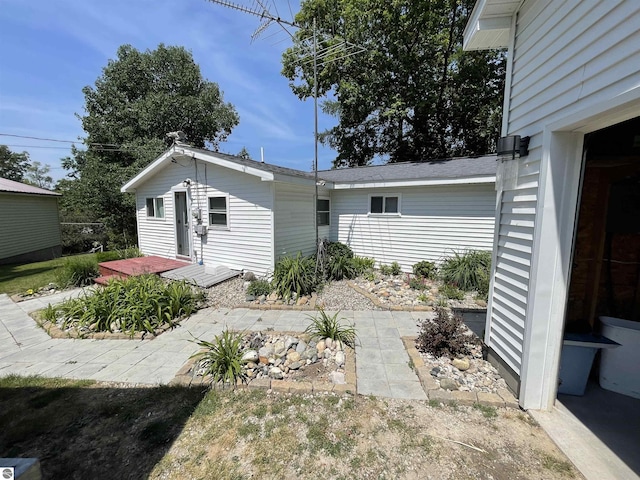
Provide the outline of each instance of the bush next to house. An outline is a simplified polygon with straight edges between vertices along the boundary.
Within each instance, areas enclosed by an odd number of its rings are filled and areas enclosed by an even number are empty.
[[[133,258],[142,257],[143,255],[141,251],[136,247],[132,247],[123,249],[108,251],[98,252],[95,254],[98,263]]]
[[[340,257],[353,258],[354,254],[351,248],[347,245],[343,243],[339,242],[329,242],[326,247],[326,255],[331,258],[332,257]]]
[[[190,315],[199,308],[199,304],[205,299],[202,291],[184,282],[167,282],[155,275],[144,275],[122,279],[113,279],[105,287],[75,299],[69,300],[59,306],[46,309],[45,316],[47,320],[61,322],[63,329],[72,328],[94,332],[121,331],[133,335],[139,332],[153,333],[163,324],[173,325],[176,320]]]
[[[418,277],[430,279],[434,279],[436,275],[437,271],[437,267],[433,262],[427,261],[420,261],[413,265],[413,273]]]
[[[402,273],[401,267],[397,261],[393,261],[390,265],[382,264],[380,266],[380,273],[384,275],[398,275]]]
[[[250,282],[247,288],[247,294],[255,297],[259,297],[263,295],[268,295],[272,292],[272,287],[269,281],[264,279],[255,279]]]
[[[416,347],[420,352],[429,353],[437,357],[448,356],[452,358],[470,353],[470,346],[477,341],[475,336],[469,335],[460,316],[456,315],[450,315],[446,308],[439,307],[435,307],[436,317],[432,320],[425,320],[421,323],[419,334],[416,340]]]
[[[446,283],[454,285],[465,291],[477,291],[479,296],[486,295],[488,291],[490,274],[491,260],[491,252],[470,250],[462,254],[456,252],[453,257],[448,258],[444,261],[439,270],[441,279]]]

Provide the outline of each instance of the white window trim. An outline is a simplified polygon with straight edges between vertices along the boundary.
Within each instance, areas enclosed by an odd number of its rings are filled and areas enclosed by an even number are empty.
[[[166,221],[166,203],[163,196],[154,197],[150,196],[145,197],[144,211],[147,219],[153,221]],[[153,200],[154,210],[154,216],[149,216],[148,213],[147,202],[150,198]],[[155,216],[158,210],[158,206],[157,204],[158,200],[162,200],[163,204],[163,211],[164,215],[161,217]]]
[[[327,224],[323,225],[318,224],[317,226],[320,227],[330,227],[331,225],[331,201],[330,197],[324,196],[319,196],[316,201],[316,224],[318,219],[317,217],[318,213],[323,212],[328,212],[329,216],[329,221]],[[329,203],[329,210],[322,210],[322,211],[317,209],[317,201],[319,201],[320,200],[327,200]]]
[[[368,216],[400,217],[402,210],[402,197],[400,193],[394,193],[384,194],[372,193],[368,195],[368,207],[367,205]],[[383,197],[383,211],[386,204],[386,199],[390,197],[396,197],[398,200],[398,212],[386,213],[384,211],[381,213],[375,213],[371,212],[371,203],[372,197]]]
[[[206,210],[207,228],[215,230],[230,230],[230,216],[229,212],[230,208],[229,201],[229,194],[209,194],[207,197]],[[225,198],[226,212],[226,225],[218,225],[210,224],[210,220],[209,215],[211,211],[209,207],[209,198]],[[221,213],[220,211],[215,213]]]

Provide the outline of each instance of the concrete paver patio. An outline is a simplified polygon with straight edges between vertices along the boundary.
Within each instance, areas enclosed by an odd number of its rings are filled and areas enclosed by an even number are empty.
[[[166,332],[152,340],[128,340],[52,339],[29,317],[28,313],[82,294],[82,289],[36,299],[15,303],[6,295],[0,293],[0,377],[12,374],[33,375],[134,383],[165,384],[172,380],[177,372],[198,348],[193,339],[210,340],[226,328],[255,331],[271,329],[278,331],[303,331],[310,323],[309,315],[298,311],[279,310],[263,311],[244,309],[203,309],[181,323],[176,329]],[[400,339],[401,336],[417,334],[416,320],[425,318],[425,313],[377,311],[344,311],[339,313],[347,322],[355,324],[359,339],[356,349],[357,392],[361,394],[404,399],[427,399],[416,375],[409,366],[409,358]]]

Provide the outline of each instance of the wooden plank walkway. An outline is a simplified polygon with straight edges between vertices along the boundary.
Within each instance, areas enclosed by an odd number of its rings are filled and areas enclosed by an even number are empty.
[[[197,285],[203,288],[207,288],[214,285],[241,274],[241,271],[236,270],[232,270],[224,266],[218,266],[214,267],[196,264],[190,264],[190,265],[182,267],[162,273],[161,277],[176,280],[183,280]]]

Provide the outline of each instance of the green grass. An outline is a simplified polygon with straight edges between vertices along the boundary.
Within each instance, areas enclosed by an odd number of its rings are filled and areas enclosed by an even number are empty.
[[[51,260],[40,262],[24,264],[0,265],[0,293],[5,293],[11,295],[19,293],[23,293],[30,289],[36,290],[45,286],[50,283],[56,283],[57,278],[56,273],[65,263],[68,258],[88,258],[95,257],[95,254],[84,254],[71,257],[63,257]]]

